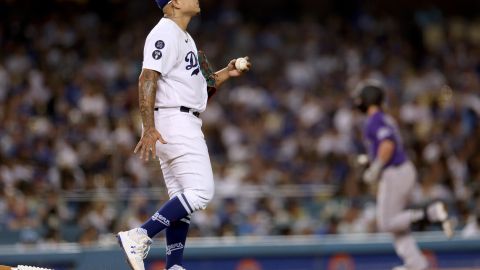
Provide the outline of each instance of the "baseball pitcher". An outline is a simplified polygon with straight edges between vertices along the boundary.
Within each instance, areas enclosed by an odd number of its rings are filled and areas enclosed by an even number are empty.
[[[166,268],[172,270],[183,269],[183,252],[188,232],[191,214],[206,208],[214,193],[213,175],[206,143],[201,129],[202,121],[198,116],[205,110],[208,99],[222,83],[231,77],[236,77],[251,68],[247,58],[242,58],[235,68],[236,59],[230,61],[227,67],[214,73],[210,70],[204,55],[199,55],[195,42],[186,30],[191,18],[200,12],[199,0],[156,0],[157,5],[163,10],[164,16],[147,36],[144,48],[143,68],[139,78],[139,103],[143,126],[143,134],[134,151],[147,161],[151,153],[158,157],[170,199],[148,220],[139,228],[117,233],[117,238],[132,270],[144,270],[144,262],[152,242],[152,238],[162,230],[166,230]]]

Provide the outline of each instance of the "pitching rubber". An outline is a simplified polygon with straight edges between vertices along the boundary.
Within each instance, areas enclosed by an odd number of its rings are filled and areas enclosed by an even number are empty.
[[[0,265],[0,270],[54,270],[52,269],[44,268],[31,266],[19,265],[17,267],[13,267],[2,265]]]

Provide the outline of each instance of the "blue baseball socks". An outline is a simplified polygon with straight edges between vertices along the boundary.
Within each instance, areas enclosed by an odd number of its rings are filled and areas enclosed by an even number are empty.
[[[173,222],[170,227],[166,227],[166,240],[167,244],[166,251],[166,270],[175,265],[183,265],[183,253],[189,228],[190,222],[190,216],[189,216],[178,221]]]
[[[184,207],[178,197],[174,197],[165,203],[158,212],[155,213],[149,220],[144,223],[141,227],[147,231],[147,235],[152,238],[157,234],[175,222],[181,219],[186,217],[190,214]]]

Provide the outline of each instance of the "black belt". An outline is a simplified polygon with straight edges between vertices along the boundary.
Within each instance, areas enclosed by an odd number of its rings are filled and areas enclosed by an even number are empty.
[[[407,160],[402,161],[404,162],[394,164],[390,164],[389,166],[394,167],[396,168],[401,166],[407,163],[409,161]]]
[[[194,116],[199,117],[200,113],[201,112],[196,111],[192,111],[192,109],[188,107],[184,106],[180,106],[180,111],[183,112],[189,113],[191,112]],[[160,109],[157,107],[153,109],[156,110],[154,111],[158,111]]]

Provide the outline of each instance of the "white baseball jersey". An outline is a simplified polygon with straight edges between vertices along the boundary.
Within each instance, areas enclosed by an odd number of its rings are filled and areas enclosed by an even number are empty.
[[[189,34],[181,29],[175,22],[167,18],[162,18],[149,34],[146,39],[144,50],[143,68],[157,71],[162,74],[157,83],[158,87],[156,98],[155,107],[164,108],[171,108],[185,106],[200,112],[204,111],[208,98],[206,81],[201,72],[198,60],[198,53],[195,42]]]

